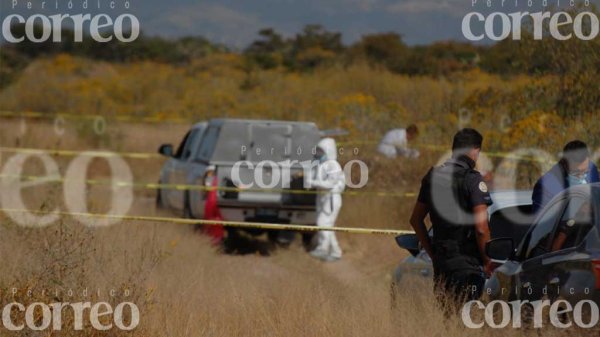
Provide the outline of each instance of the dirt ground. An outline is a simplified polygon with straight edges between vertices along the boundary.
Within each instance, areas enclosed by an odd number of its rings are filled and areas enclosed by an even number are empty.
[[[118,331],[100,332],[87,327],[81,333],[68,328],[59,333],[42,334],[38,336],[114,336],[121,335],[152,336],[467,336],[491,335],[496,336],[538,335],[538,331],[502,330],[468,330],[458,318],[445,319],[434,303],[429,280],[412,279],[404,283],[395,309],[391,309],[389,290],[393,269],[407,255],[397,247],[390,236],[338,234],[345,257],[339,262],[323,263],[307,255],[298,238],[290,248],[275,249],[269,257],[254,255],[226,255],[190,226],[129,221],[102,228],[87,228],[70,217],[62,217],[52,225],[42,228],[24,228],[15,224],[6,214],[0,213],[0,259],[3,267],[0,276],[0,296],[3,304],[15,299],[10,290],[16,288],[18,298],[26,302],[53,300],[74,301],[89,298],[94,301],[103,300],[114,303],[124,300],[133,301],[140,309],[140,326],[131,332]],[[0,124],[0,147],[58,148],[71,150],[110,149],[120,151],[154,152],[161,143],[177,143],[187,129],[186,125],[154,125],[150,124],[110,126],[106,135],[87,136],[88,127],[81,122],[67,126],[62,134],[56,133],[51,122],[2,120]],[[352,227],[407,228],[403,222],[414,199],[374,199],[370,197],[347,197],[338,225]],[[27,189],[22,193],[29,209],[64,208],[62,185],[47,184]],[[136,181],[156,182],[162,160],[128,159]],[[130,215],[174,215],[154,208],[154,190],[135,190],[135,200]],[[104,186],[89,188],[86,195],[89,208],[104,209],[109,195]],[[103,160],[95,160],[88,170],[90,178],[108,177],[109,172]],[[39,174],[39,164],[34,161],[25,165],[25,174]],[[62,173],[72,158],[61,157],[56,159]],[[4,165],[13,154],[2,153],[0,164]],[[544,330],[543,336],[560,335],[560,331]],[[84,296],[82,289],[92,289],[92,295]],[[405,177],[415,185],[418,177]],[[42,293],[44,289],[54,291],[53,295]],[[69,297],[68,289],[76,293]],[[114,296],[107,292],[116,289]]]

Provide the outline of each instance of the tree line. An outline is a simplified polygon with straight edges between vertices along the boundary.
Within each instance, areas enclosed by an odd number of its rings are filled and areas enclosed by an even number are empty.
[[[413,75],[443,76],[455,72],[478,68],[491,73],[509,74],[558,73],[564,70],[563,54],[555,54],[560,45],[585,58],[586,50],[597,54],[598,41],[579,43],[575,41],[557,43],[551,39],[536,41],[526,34],[521,41],[504,40],[492,45],[475,45],[466,42],[448,41],[437,42],[427,45],[408,46],[399,33],[391,32],[365,35],[358,41],[350,45],[344,45],[341,33],[329,31],[320,25],[308,25],[295,36],[286,38],[271,27],[259,30],[257,39],[242,51],[233,50],[222,44],[214,43],[201,36],[191,36],[174,39],[142,35],[135,42],[125,43],[114,40],[107,43],[99,43],[87,37],[82,43],[73,43],[73,33],[65,29],[61,43],[49,41],[43,43],[23,42],[16,44],[5,43],[2,47],[1,59],[10,67],[17,57],[25,61],[52,54],[67,53],[83,57],[114,62],[132,62],[148,60],[182,65],[193,59],[216,53],[238,52],[244,55],[252,65],[264,69],[283,68],[294,71],[310,71],[319,67],[335,65],[347,65],[358,62],[365,62],[374,67],[383,67],[394,73]],[[24,24],[16,24],[11,28],[15,35],[24,35]],[[36,26],[37,34],[41,34],[41,28]]]
[[[330,31],[319,25],[306,25],[296,36],[286,37],[272,28],[266,28],[259,31],[256,40],[243,50],[233,50],[222,44],[212,42],[200,36],[171,39],[141,35],[135,42],[125,43],[114,40],[107,43],[99,43],[87,37],[82,43],[73,43],[73,33],[65,29],[61,43],[48,42],[42,43],[23,42],[16,44],[4,44],[0,53],[0,88],[8,85],[29,62],[39,57],[61,53],[66,53],[82,57],[113,62],[127,62],[150,61],[184,65],[195,59],[218,53],[235,53],[243,55],[244,69],[250,74],[258,70],[278,69],[295,72],[312,72],[324,67],[346,67],[360,63],[402,75],[444,77],[456,73],[477,69],[501,75],[557,75],[561,95],[556,102],[556,110],[568,109],[571,113],[581,109],[600,108],[600,89],[597,79],[600,74],[600,39],[585,41],[574,39],[567,41],[558,41],[550,38],[536,41],[525,29],[521,41],[504,40],[492,45],[474,45],[466,42],[446,41],[424,45],[408,46],[400,34],[393,32],[366,35],[354,43],[345,46],[341,33]],[[11,28],[15,34],[23,33],[24,25],[16,25]]]

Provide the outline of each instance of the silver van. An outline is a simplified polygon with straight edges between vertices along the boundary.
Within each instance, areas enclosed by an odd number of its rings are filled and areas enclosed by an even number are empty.
[[[163,144],[158,151],[168,158],[160,173],[159,184],[210,186],[216,184],[218,188],[218,205],[224,219],[231,221],[245,221],[312,225],[316,224],[315,194],[295,193],[293,191],[305,191],[304,178],[294,178],[304,167],[300,164],[312,161],[321,134],[314,123],[265,120],[221,119],[215,119],[195,124],[187,133],[176,150],[169,144]],[[157,191],[157,206],[174,210],[185,217],[203,219],[206,196],[206,189],[180,188],[168,186]],[[252,230],[257,234],[261,232]]]

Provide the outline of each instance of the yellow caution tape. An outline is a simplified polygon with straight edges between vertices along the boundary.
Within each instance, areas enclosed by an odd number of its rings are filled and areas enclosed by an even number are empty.
[[[0,111],[0,117],[44,118],[51,119],[62,117],[68,119],[87,119],[91,120],[102,119],[110,119],[125,122],[139,122],[158,123],[162,122],[183,123],[191,123],[190,121],[182,118],[166,118],[158,116],[144,117],[125,115],[120,115],[107,117],[100,115],[82,115],[70,113],[55,113],[57,114],[26,111],[27,112]],[[517,155],[505,152],[484,152],[487,156],[494,157],[544,163],[553,163],[553,160],[545,160],[529,156]],[[367,140],[362,141],[354,141],[338,142],[338,146],[363,145],[373,145],[380,142]],[[133,153],[129,155],[125,152],[124,157],[128,156],[131,158],[156,158],[161,156],[153,153]],[[439,151],[445,151],[449,149],[446,146],[422,144],[418,146]],[[73,153],[63,155],[76,155],[74,150]],[[65,153],[70,151],[59,151]]]
[[[4,147],[0,147],[0,152],[35,154],[46,154],[54,156],[65,156],[70,157],[82,155],[93,157],[100,157],[104,158],[115,157],[119,157],[137,159],[142,159],[163,158],[165,157],[157,153],[133,152],[121,152],[99,151],[80,151],[68,150],[44,149],[26,148]]]
[[[509,159],[527,161],[533,162],[548,163],[554,163],[554,160],[545,160],[525,155],[518,155],[506,152],[481,152],[489,157],[493,157]],[[380,143],[376,141],[348,141],[346,142],[340,142],[336,143],[340,146],[361,145],[375,145]],[[431,150],[440,151],[448,151],[448,148],[446,146],[426,144],[422,144],[415,146],[418,147],[426,148]]]
[[[377,141],[371,141],[365,140],[363,141],[351,141],[339,142],[335,143],[339,146],[362,145],[370,145],[379,144],[379,142]]]
[[[79,151],[71,150],[49,149],[24,148],[8,147],[0,147],[0,152],[18,153],[37,154],[47,154],[55,156],[65,156],[70,157],[82,155],[97,157],[102,157],[106,158],[111,157],[119,157],[137,159],[164,159],[165,157],[157,153],[139,152],[123,152],[101,151]],[[518,160],[545,163],[553,163],[553,160],[544,160],[524,155],[519,155],[503,152],[483,152],[486,156]],[[422,145],[422,147],[440,151],[446,151],[445,147],[436,145]],[[339,145],[342,146],[353,143],[358,144],[368,142],[346,142]]]
[[[145,183],[127,182],[115,182],[100,180],[86,180],[85,183],[89,185],[107,185],[114,184],[118,186],[128,186],[136,188],[157,189],[196,190],[200,190],[204,191],[215,190],[229,192],[247,192],[270,193],[305,194],[314,194],[327,193],[323,191],[305,190],[275,189],[269,189],[226,187],[222,186],[214,187],[198,185],[178,184]],[[101,157],[105,158],[114,157],[119,157],[137,159],[154,159],[165,158],[157,153],[131,152],[91,151],[80,151],[70,150],[26,148],[4,147],[0,147],[0,152],[35,154],[47,154],[57,156],[74,156],[83,155],[93,157]],[[350,196],[371,195],[381,197],[416,197],[416,193],[412,192],[363,191],[346,191],[342,194]],[[484,153],[490,156],[495,156],[519,160],[524,160],[542,162],[550,162],[523,156],[513,155],[506,153],[492,153]],[[28,180],[42,180],[46,181],[48,177],[30,176],[21,176],[19,177],[12,177]],[[422,145],[425,147],[441,151],[444,147],[433,145]],[[51,182],[62,182],[65,180],[59,179],[52,179]]]
[[[106,116],[102,115],[92,115],[68,113],[45,113],[28,111],[22,112],[4,111],[0,111],[0,117],[9,117],[37,119],[55,119],[59,118],[77,120],[115,120],[121,122],[132,122],[155,123],[192,123],[191,121],[183,118],[166,118],[159,116],[142,117],[129,115]]]
[[[220,225],[225,227],[244,228],[254,228],[276,230],[286,230],[310,232],[329,231],[356,234],[395,235],[410,234],[414,234],[414,231],[404,230],[378,229],[368,228],[338,227],[329,227],[325,229],[321,227],[305,225],[287,224],[260,223],[256,222],[243,222],[215,220],[189,219],[165,217],[145,216],[121,215],[71,212],[30,210],[22,209],[0,209],[0,211],[7,213],[28,213],[38,215],[53,215],[79,217],[83,217],[95,219],[115,219],[125,221],[161,222],[193,225],[197,224],[206,225]]]
[[[509,159],[527,161],[533,162],[548,163],[554,163],[554,160],[545,160],[537,158],[527,155],[517,155],[512,153],[504,152],[482,152],[485,156],[493,157]],[[438,151],[445,151],[449,150],[446,147],[438,145],[433,145],[423,144],[422,147]]]
[[[144,183],[104,180],[92,179],[88,179],[83,181],[87,185],[114,186],[119,187],[128,187],[144,189],[152,189],[156,190],[161,189],[189,190],[210,191],[241,192],[273,193],[294,194],[321,194],[328,193],[327,191],[305,190],[277,189],[241,188],[236,187],[216,186],[193,185],[183,184]],[[399,192],[371,191],[345,191],[341,194],[350,196],[371,195],[381,197],[407,197],[409,198],[416,197],[416,193],[410,192],[403,193]],[[62,183],[68,180],[61,177],[25,175],[18,175],[0,174],[0,178],[7,178],[24,180],[33,182],[37,181],[47,183]]]

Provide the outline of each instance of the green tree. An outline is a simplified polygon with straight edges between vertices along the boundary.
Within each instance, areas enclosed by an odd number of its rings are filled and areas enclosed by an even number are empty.
[[[350,48],[349,53],[350,58],[354,62],[359,59],[364,59],[372,66],[381,65],[393,71],[399,72],[407,61],[409,50],[403,41],[401,35],[391,32],[387,33],[366,35],[362,37],[360,41],[355,44]]]
[[[345,50],[342,41],[341,33],[328,31],[320,25],[307,25],[300,34],[297,34],[295,38],[291,41],[291,52],[286,61],[287,65],[293,69],[306,70],[310,70],[320,66],[333,63],[338,56]]]
[[[289,42],[284,40],[284,38],[272,28],[266,28],[259,31],[260,38],[251,43],[251,44],[245,51],[245,55],[262,68],[267,69],[275,68],[279,66],[283,63],[285,53],[289,51]]]

